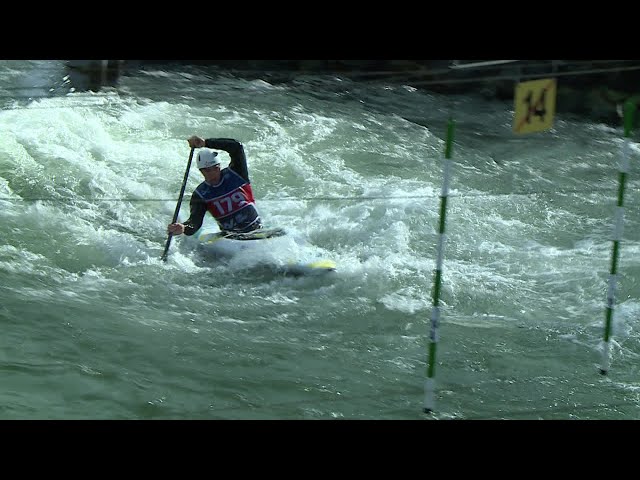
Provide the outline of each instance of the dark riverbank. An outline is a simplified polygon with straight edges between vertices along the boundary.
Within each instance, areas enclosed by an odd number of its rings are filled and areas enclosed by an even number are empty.
[[[556,113],[582,116],[592,120],[614,125],[620,125],[622,106],[628,98],[640,98],[640,61],[632,60],[512,60],[502,61],[480,60],[129,60],[125,61],[110,61],[106,76],[113,83],[120,73],[135,75],[136,70],[182,65],[207,67],[241,77],[261,79],[273,84],[290,82],[301,75],[326,73],[346,77],[358,82],[383,82],[407,85],[420,89],[445,94],[479,94],[489,99],[509,100],[513,98],[515,85],[521,81],[545,78],[557,78]],[[115,75],[113,65],[118,65]]]

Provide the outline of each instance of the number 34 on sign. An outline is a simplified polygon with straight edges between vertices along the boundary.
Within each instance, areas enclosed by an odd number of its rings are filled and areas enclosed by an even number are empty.
[[[547,130],[552,127],[555,113],[556,93],[556,79],[545,79],[518,83],[516,86],[514,103],[515,111],[513,127],[513,131],[518,134],[523,134],[537,132]]]

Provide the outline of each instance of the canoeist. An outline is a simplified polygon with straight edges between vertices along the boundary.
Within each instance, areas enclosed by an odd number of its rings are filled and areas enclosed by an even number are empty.
[[[192,235],[200,229],[207,210],[216,219],[221,232],[244,233],[262,228],[262,222],[256,207],[248,172],[246,157],[242,144],[235,139],[225,138],[212,138],[204,139],[194,135],[188,139],[189,147],[194,148],[200,148],[197,157],[197,166],[205,179],[193,192],[190,202],[190,217],[183,223],[172,223],[168,225],[168,233],[175,235]],[[221,169],[221,162],[217,150],[225,150],[231,158],[229,166]]]

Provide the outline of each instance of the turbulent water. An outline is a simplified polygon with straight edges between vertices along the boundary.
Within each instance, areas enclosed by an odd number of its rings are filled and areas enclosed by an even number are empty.
[[[335,76],[308,76],[280,85],[197,69],[151,69],[130,72],[114,86],[95,93],[70,89],[62,61],[1,61],[0,66],[0,362],[0,419],[633,419],[640,415],[639,337],[640,233],[638,148],[632,143],[631,167],[626,181],[624,231],[621,243],[609,375],[600,375],[607,287],[611,264],[622,128],[557,116],[551,131],[521,136],[512,134],[513,105],[469,96],[440,96],[404,85],[352,82]],[[255,255],[221,259],[206,258],[184,237],[173,238],[166,263],[159,260],[167,240],[166,227],[174,213],[190,151],[186,139],[195,134],[204,137],[233,137],[244,143],[256,202],[267,227],[282,227],[305,241],[282,244]],[[447,203],[441,302],[443,306],[436,357],[436,407],[431,415],[423,412],[447,121],[455,120],[451,193]],[[323,257],[338,262],[336,273],[316,277],[291,277],[262,266],[291,257]],[[181,211],[188,216],[188,199],[202,175],[192,166]]]

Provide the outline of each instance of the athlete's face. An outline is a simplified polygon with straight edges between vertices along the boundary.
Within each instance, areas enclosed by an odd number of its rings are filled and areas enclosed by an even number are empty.
[[[205,168],[201,168],[200,170],[205,179],[208,183],[217,184],[220,180],[221,174],[220,165],[216,165],[214,166]]]

